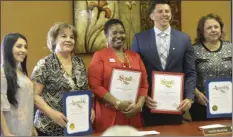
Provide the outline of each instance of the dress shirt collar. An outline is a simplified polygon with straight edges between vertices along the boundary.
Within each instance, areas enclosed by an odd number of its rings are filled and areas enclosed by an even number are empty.
[[[169,36],[170,36],[171,30],[170,24],[169,26],[166,30],[162,31],[160,30],[156,27],[154,27],[154,31],[156,36],[162,32],[168,35]]]

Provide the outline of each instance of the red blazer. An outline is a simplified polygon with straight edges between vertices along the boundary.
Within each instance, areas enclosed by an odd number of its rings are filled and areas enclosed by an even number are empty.
[[[88,68],[88,77],[89,85],[92,91],[96,96],[95,102],[94,103],[94,107],[96,115],[94,126],[95,130],[99,132],[103,131],[107,128],[113,125],[115,126],[117,113],[122,113],[111,107],[107,107],[105,103],[101,99],[108,91],[109,93],[109,87],[112,73],[112,69],[115,67],[122,67],[121,63],[118,59],[113,50],[113,49],[109,48],[105,48],[101,50],[96,52],[95,53]],[[142,77],[140,86],[138,96],[147,96],[148,89],[147,74],[145,67],[140,57],[136,52],[128,50],[124,50],[130,61],[132,69],[137,69],[142,71]],[[137,115],[125,121],[129,121],[129,125],[136,127],[140,125],[141,127],[142,125],[141,118],[140,114]],[[115,60],[115,62],[113,61],[111,60]],[[127,118],[122,118],[125,119]]]

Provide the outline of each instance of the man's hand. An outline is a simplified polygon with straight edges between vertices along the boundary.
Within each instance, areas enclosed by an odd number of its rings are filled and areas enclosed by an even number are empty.
[[[185,111],[191,108],[191,104],[192,104],[190,99],[186,99],[184,100],[183,100],[177,108],[179,111]]]
[[[156,106],[157,102],[152,99],[151,97],[147,96],[146,99],[145,103],[148,108],[151,109],[156,108],[157,104]]]

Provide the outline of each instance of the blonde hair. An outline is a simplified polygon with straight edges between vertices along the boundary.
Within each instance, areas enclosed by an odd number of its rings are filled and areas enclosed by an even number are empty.
[[[106,130],[104,132],[101,136],[141,136],[138,131],[138,130],[130,126],[122,126],[117,125],[110,127]]]
[[[56,39],[60,31],[64,30],[64,29],[68,28],[72,30],[74,36],[75,44],[76,46],[77,40],[77,31],[73,25],[67,23],[61,22],[56,22],[56,24],[55,22],[49,30],[47,36],[47,45],[51,52],[54,52],[56,47]]]

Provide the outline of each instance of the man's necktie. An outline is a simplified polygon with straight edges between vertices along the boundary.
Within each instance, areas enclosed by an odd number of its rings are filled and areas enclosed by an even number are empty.
[[[163,68],[164,70],[166,65],[168,53],[168,46],[166,40],[166,38],[167,34],[162,32],[158,34],[159,38],[159,54],[161,62]]]

